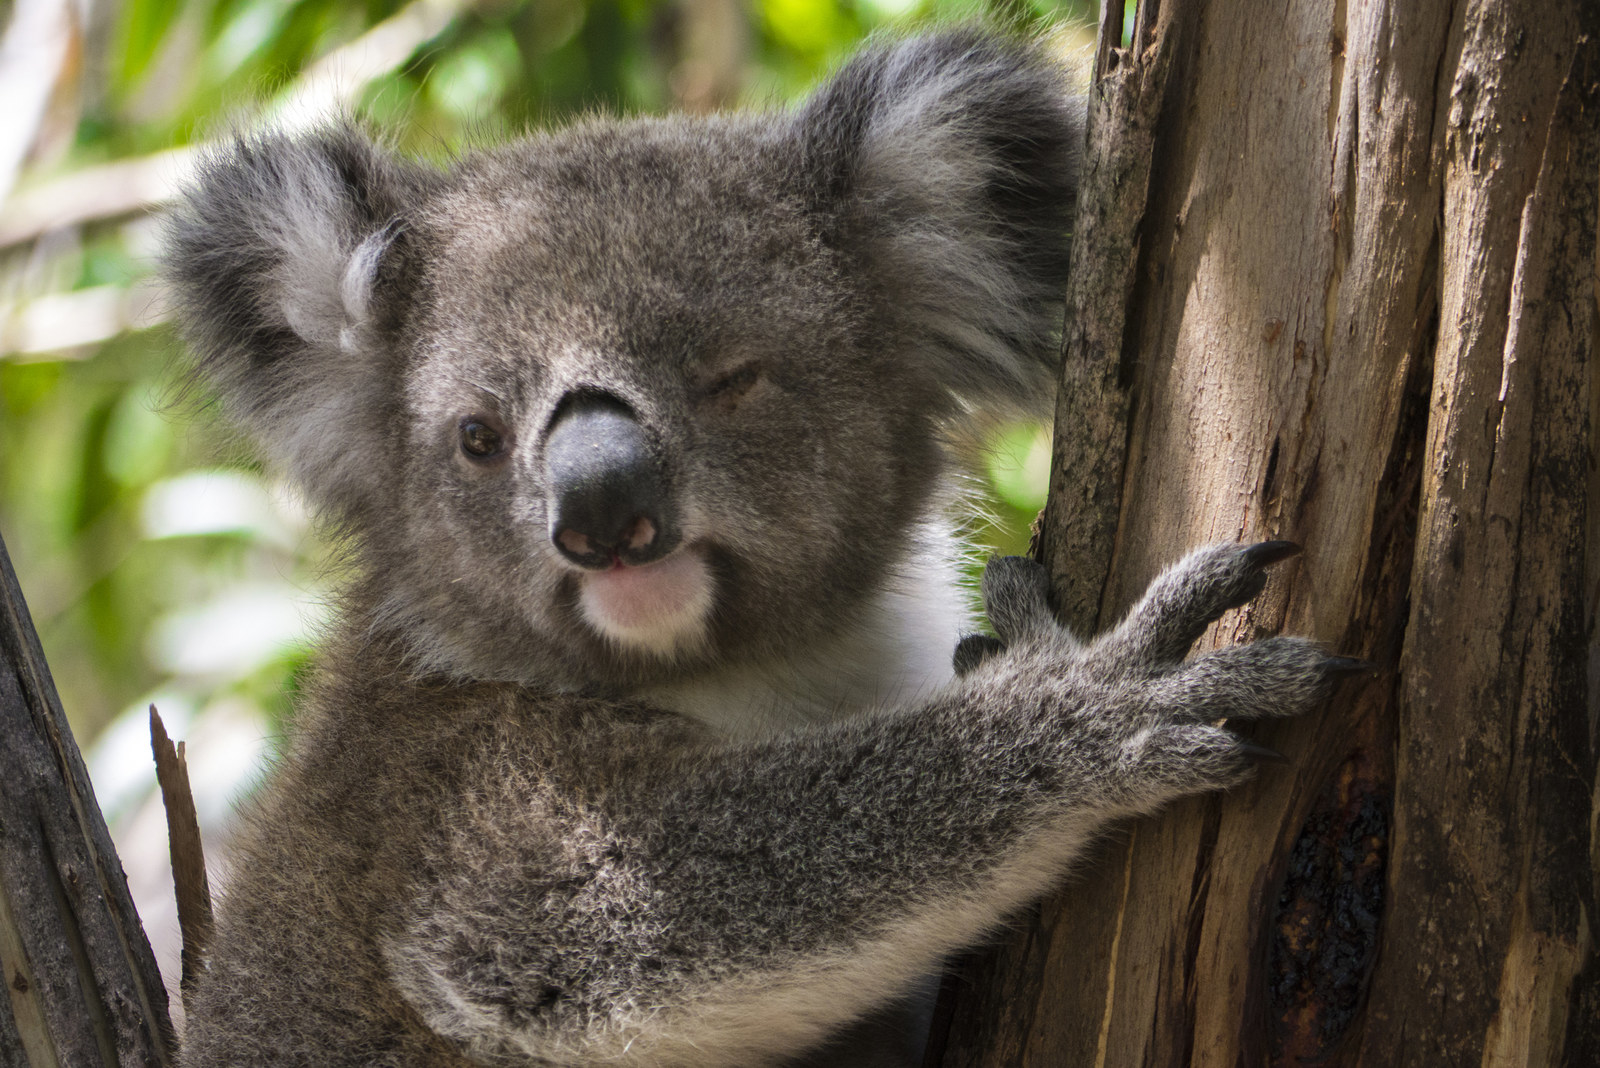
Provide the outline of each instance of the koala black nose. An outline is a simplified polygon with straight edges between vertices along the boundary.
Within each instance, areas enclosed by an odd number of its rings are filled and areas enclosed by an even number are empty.
[[[620,564],[645,564],[666,554],[677,542],[661,467],[647,434],[630,409],[620,401],[603,394],[580,394],[565,401],[551,425],[544,445],[550,507],[549,536],[562,555],[585,568],[601,569]]]

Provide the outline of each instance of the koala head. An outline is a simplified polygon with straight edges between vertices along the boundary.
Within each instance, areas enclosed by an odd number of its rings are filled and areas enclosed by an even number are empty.
[[[598,119],[462,157],[443,170],[397,158],[349,124],[308,135],[246,137],[212,154],[172,223],[167,264],[202,373],[269,461],[297,480],[315,506],[354,535],[374,625],[399,635],[422,667],[464,676],[607,688],[664,680],[731,658],[775,656],[824,632],[906,558],[940,480],[948,431],[995,405],[1037,405],[1054,358],[1078,130],[1058,69],[1032,47],[972,31],[867,49],[795,112],[700,119]]]

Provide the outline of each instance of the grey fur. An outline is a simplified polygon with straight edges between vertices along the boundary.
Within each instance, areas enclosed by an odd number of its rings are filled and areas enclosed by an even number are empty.
[[[1328,692],[1329,658],[1301,639],[1274,639],[1181,661],[1201,627],[1257,592],[1271,553],[1225,545],[1197,552],[1160,579],[1119,628],[1085,645],[1054,623],[1038,568],[1012,559],[990,565],[984,591],[998,639],[964,643],[959,680],[949,653],[966,629],[941,520],[948,434],[997,405],[1038,405],[1048,385],[1079,129],[1055,67],[1034,47],[969,30],[868,48],[794,114],[595,121],[465,157],[443,172],[393,158],[353,128],[244,139],[213,157],[174,219],[168,261],[202,371],[232,415],[348,536],[357,571],[301,704],[292,748],[249,816],[184,1041],[183,1065],[762,1065],[798,1056],[922,985],[945,954],[971,944],[1050,885],[1106,822],[1250,775],[1251,751],[1214,719],[1303,712]],[[649,567],[584,572],[552,548],[542,443],[553,416],[575,397],[595,395],[639,425],[651,496],[670,497],[677,549]],[[462,451],[467,422],[503,446]]]

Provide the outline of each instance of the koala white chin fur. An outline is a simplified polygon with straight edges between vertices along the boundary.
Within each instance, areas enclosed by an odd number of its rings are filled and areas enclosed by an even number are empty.
[[[700,649],[706,641],[707,617],[714,605],[714,579],[701,554],[690,547],[680,549],[662,560],[640,566],[616,565],[607,570],[582,575],[580,601],[584,620],[598,632],[625,646],[632,646],[668,658],[680,650]]]
[[[189,997],[183,1068],[466,1068],[476,1065],[738,1068],[917,1064],[927,1022],[918,1005],[942,963],[1047,891],[1107,822],[1249,777],[1252,749],[1217,720],[1299,713],[1321,701],[1342,664],[1301,639],[1275,638],[1184,659],[1205,625],[1256,594],[1286,543],[1202,548],[1159,578],[1117,628],[1086,642],[1056,625],[1040,566],[1014,558],[990,563],[982,589],[995,637],[971,635],[948,522],[953,440],[969,440],[998,414],[1044,409],[1054,380],[1081,120],[1055,62],[1035,43],[960,29],[866,47],[795,110],[695,118],[592,119],[430,165],[397,157],[356,127],[243,137],[213,153],[174,212],[165,259],[199,375],[270,466],[287,473],[344,539],[352,576],[300,694],[287,753],[243,817],[205,971]]]

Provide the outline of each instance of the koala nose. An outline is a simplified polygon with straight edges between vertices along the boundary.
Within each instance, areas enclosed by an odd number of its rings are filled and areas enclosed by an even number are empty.
[[[546,438],[545,453],[550,508],[549,535],[561,554],[584,568],[601,569],[621,564],[642,565],[665,555],[676,543],[665,483],[648,435],[629,408],[619,400],[603,394],[580,394],[567,399],[557,413]]]

